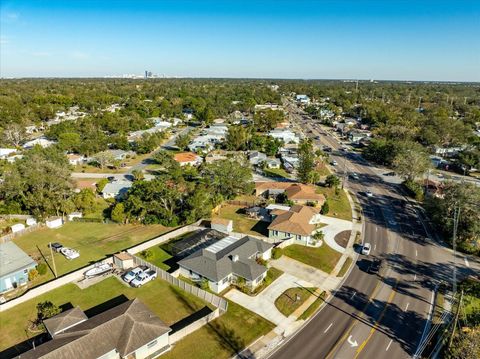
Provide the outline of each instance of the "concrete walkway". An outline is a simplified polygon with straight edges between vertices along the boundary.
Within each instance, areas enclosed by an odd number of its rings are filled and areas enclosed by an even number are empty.
[[[278,326],[284,326],[287,318],[277,309],[274,303],[277,298],[287,289],[301,286],[304,287],[313,287],[312,283],[300,279],[288,273],[284,273],[259,294],[255,296],[248,295],[234,288],[224,295],[228,299],[246,308],[270,321]]]
[[[321,223],[328,224],[320,229],[324,234],[324,242],[330,247],[336,251],[343,254],[345,252],[345,248],[336,243],[335,236],[342,231],[351,230],[353,226],[351,222],[346,220],[325,216],[319,215]]]

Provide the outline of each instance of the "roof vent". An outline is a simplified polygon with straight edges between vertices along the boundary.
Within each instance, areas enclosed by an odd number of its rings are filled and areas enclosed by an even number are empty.
[[[239,260],[239,256],[237,255],[232,255],[232,260],[233,262],[237,262]]]

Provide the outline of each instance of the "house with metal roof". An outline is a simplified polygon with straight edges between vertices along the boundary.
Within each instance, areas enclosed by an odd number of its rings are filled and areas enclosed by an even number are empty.
[[[133,358],[138,359],[155,358],[170,349],[169,336],[171,329],[144,304],[139,299],[133,299],[125,302],[104,312],[88,318],[79,307],[67,310],[51,318],[44,320],[44,324],[49,334],[52,339],[17,357],[23,359],[41,358],[46,359],[68,359],[72,358],[93,359],[101,358],[106,359]]]
[[[10,241],[5,243],[0,243],[0,293],[9,291],[23,285],[26,285],[28,281],[28,274],[30,270],[35,269],[37,263],[14,243]]]
[[[265,279],[267,272],[267,267],[257,262],[258,259],[267,260],[271,258],[272,244],[263,241],[249,236],[246,236],[240,239],[232,236],[228,236],[218,241],[217,241],[205,248],[200,249],[178,262],[180,269],[180,274],[193,280],[198,281],[207,279],[210,289],[216,293],[220,293],[241,278],[243,279],[248,287],[252,289],[256,288]]]

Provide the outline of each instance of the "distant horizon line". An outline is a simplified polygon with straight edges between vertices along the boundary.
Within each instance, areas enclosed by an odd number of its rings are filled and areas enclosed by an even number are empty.
[[[290,78],[272,77],[248,77],[208,76],[199,77],[189,76],[158,76],[146,78],[141,75],[130,74],[137,77],[127,77],[110,75],[100,76],[7,76],[1,76],[0,80],[36,79],[111,79],[134,80],[153,80],[176,79],[205,79],[220,80],[224,79],[233,80],[269,80],[292,81],[325,81],[362,82],[366,82],[370,83],[381,82],[426,83],[438,83],[461,84],[480,84],[480,80],[474,81],[450,80],[411,80],[389,79],[376,79],[354,78],[308,78],[294,77]]]

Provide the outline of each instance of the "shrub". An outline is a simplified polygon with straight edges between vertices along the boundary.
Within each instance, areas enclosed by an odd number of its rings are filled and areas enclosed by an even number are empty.
[[[36,269],[39,275],[45,275],[47,272],[47,265],[45,263],[41,263],[37,265]]]
[[[28,280],[31,281],[35,279],[38,275],[39,274],[37,270],[35,269],[31,269],[28,273]]]
[[[323,215],[325,215],[329,213],[329,206],[328,201],[324,201],[326,202],[322,205],[320,213]]]
[[[56,315],[60,313],[61,309],[50,301],[45,301],[37,304],[36,309],[37,307],[37,321],[40,322],[45,319],[47,319]]]
[[[315,207],[317,204],[317,202],[315,201],[307,201],[306,204],[306,206]]]
[[[283,251],[282,249],[277,247],[272,250],[272,258],[274,259],[278,259],[283,255]]]
[[[423,201],[424,196],[423,192],[423,188],[419,183],[412,181],[407,180],[403,183],[407,190],[409,194],[413,197],[418,201]]]
[[[143,251],[139,254],[145,259],[148,260],[152,258],[153,256],[153,252],[150,250],[148,249]]]

